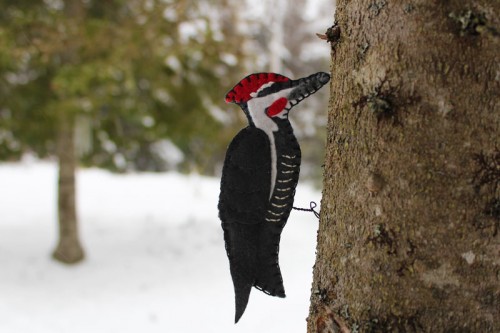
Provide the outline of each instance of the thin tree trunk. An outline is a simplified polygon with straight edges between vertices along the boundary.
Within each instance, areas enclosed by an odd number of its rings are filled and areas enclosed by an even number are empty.
[[[74,118],[66,111],[62,111],[59,118],[60,126],[58,137],[58,150],[59,166],[58,189],[58,212],[59,234],[59,242],[53,254],[54,258],[62,262],[70,264],[80,262],[84,257],[84,253],[79,240],[76,205],[76,198],[75,173],[76,163],[74,137]]]
[[[341,31],[340,40],[332,53],[332,77],[322,209],[307,332],[500,332],[500,121],[500,1],[438,1],[424,0],[414,1],[338,0],[336,17]]]
[[[75,116],[73,111],[69,109],[62,109],[58,111],[58,119],[59,123],[57,143],[58,143],[59,174],[58,185],[58,213],[59,235],[59,242],[53,254],[55,259],[68,264],[76,263],[80,261],[84,258],[84,252],[80,243],[79,238],[76,205],[76,191],[75,178],[76,160],[75,137]],[[71,64],[78,61],[77,47],[78,41],[71,33],[76,31],[84,15],[84,8],[81,0],[69,0],[65,2],[64,11],[67,19],[70,24],[66,27],[67,31],[66,39],[67,49],[60,55],[64,63]],[[63,98],[71,98],[67,96]]]

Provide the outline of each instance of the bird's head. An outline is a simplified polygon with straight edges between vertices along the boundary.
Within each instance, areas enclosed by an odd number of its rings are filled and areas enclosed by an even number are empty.
[[[239,105],[243,109],[249,120],[249,122],[257,127],[262,127],[263,125],[276,118],[287,119],[289,111],[296,105],[309,96],[319,90],[322,86],[328,82],[330,78],[329,74],[320,72],[304,78],[292,80],[285,76],[273,73],[258,73],[249,75],[236,84],[233,89],[228,92],[225,97],[226,103],[234,103]]]

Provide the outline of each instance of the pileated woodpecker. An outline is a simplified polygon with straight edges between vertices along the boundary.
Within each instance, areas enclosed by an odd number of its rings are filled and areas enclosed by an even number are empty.
[[[283,282],[278,260],[280,236],[292,209],[295,190],[299,177],[301,154],[300,148],[287,115],[292,107],[318,90],[329,81],[330,77],[327,73],[320,72],[294,81],[276,73],[259,73],[250,75],[241,80],[226,96],[226,103],[235,103],[241,107],[248,119],[249,126],[241,130],[230,144],[227,151],[222,174],[221,189],[218,206],[235,293],[236,307],[235,322],[238,322],[246,308],[252,286],[272,296],[285,297]]]

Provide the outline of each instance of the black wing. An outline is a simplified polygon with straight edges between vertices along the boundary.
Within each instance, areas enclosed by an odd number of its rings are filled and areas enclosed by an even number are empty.
[[[263,131],[254,127],[247,127],[239,132],[237,136],[232,141],[227,151],[222,174],[221,187],[221,191],[219,199],[219,213],[220,219],[224,223],[256,224],[262,222],[269,202],[271,183],[271,151],[269,138]]]
[[[259,254],[266,210],[268,209],[271,183],[271,161],[270,142],[265,132],[253,127],[248,127],[239,132],[229,146],[224,164],[221,185],[221,191],[219,199],[219,214],[224,232],[225,245],[230,264],[230,269],[235,291],[236,310],[235,321],[239,320],[246,308],[252,286],[256,283],[259,273]]]

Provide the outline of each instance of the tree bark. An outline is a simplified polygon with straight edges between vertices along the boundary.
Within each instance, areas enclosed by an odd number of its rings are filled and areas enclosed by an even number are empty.
[[[59,164],[58,187],[58,210],[59,242],[52,256],[57,260],[67,264],[74,264],[84,259],[84,252],[79,240],[78,226],[76,206],[76,188],[75,179],[76,159],[75,136],[75,111],[68,109],[60,109],[58,112],[58,120],[59,124],[57,142],[57,150]],[[79,0],[71,0],[65,2],[64,12],[71,25],[79,26],[84,15],[83,3]],[[78,41],[71,38],[71,32],[68,31],[67,42],[67,48],[61,56],[62,61],[66,64],[70,64],[78,61],[77,48]],[[70,98],[67,95],[60,98]],[[69,30],[69,26],[65,27]]]
[[[332,43],[332,77],[322,207],[307,332],[500,332],[500,133],[500,21],[500,2],[482,0],[416,1],[338,0],[336,16],[341,32],[339,43]]]
[[[59,168],[58,183],[58,213],[59,235],[59,242],[53,254],[54,259],[69,264],[80,262],[84,257],[84,252],[79,240],[76,204],[76,194],[75,175],[76,161],[74,135],[74,120],[69,111],[63,110],[60,114],[59,120],[58,147]]]

